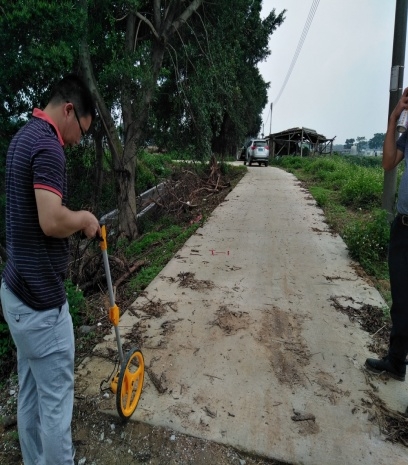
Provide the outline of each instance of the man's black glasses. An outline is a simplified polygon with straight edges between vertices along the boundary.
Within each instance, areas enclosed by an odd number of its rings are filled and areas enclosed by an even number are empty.
[[[80,122],[78,115],[76,111],[75,106],[73,106],[74,113],[80,129],[82,137],[84,138],[85,137],[85,133]]]

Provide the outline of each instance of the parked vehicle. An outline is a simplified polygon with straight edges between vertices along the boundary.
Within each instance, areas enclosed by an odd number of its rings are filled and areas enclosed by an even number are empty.
[[[240,147],[237,152],[236,156],[236,160],[239,161],[245,160],[246,154],[246,149],[245,145],[241,147]]]
[[[268,141],[261,139],[252,139],[249,144],[246,150],[246,156],[244,161],[244,165],[249,164],[247,165],[251,166],[252,162],[258,162],[259,166],[263,164],[268,167],[269,157],[269,150]]]

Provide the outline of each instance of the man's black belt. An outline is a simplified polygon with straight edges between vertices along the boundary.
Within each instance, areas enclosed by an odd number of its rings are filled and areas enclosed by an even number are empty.
[[[408,215],[398,213],[397,215],[397,219],[401,221],[401,222],[404,226],[408,226]]]

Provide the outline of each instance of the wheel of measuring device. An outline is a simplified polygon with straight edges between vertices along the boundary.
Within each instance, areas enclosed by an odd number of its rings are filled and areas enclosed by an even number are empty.
[[[128,420],[134,412],[138,404],[141,394],[143,386],[145,365],[143,355],[139,349],[134,348],[127,353],[126,357],[119,373],[116,394],[116,404],[119,415],[123,420]]]

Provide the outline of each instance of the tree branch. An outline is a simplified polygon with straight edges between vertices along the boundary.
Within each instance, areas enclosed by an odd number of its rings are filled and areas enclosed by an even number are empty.
[[[151,30],[153,34],[156,38],[158,40],[160,40],[160,37],[152,23],[144,16],[141,13],[137,12],[135,13],[137,17],[148,25]]]
[[[201,5],[203,2],[203,0],[193,0],[190,4],[179,17],[176,21],[172,22],[172,23],[169,29],[163,32],[163,38],[167,41],[168,37],[173,33],[179,29],[192,15]]]

